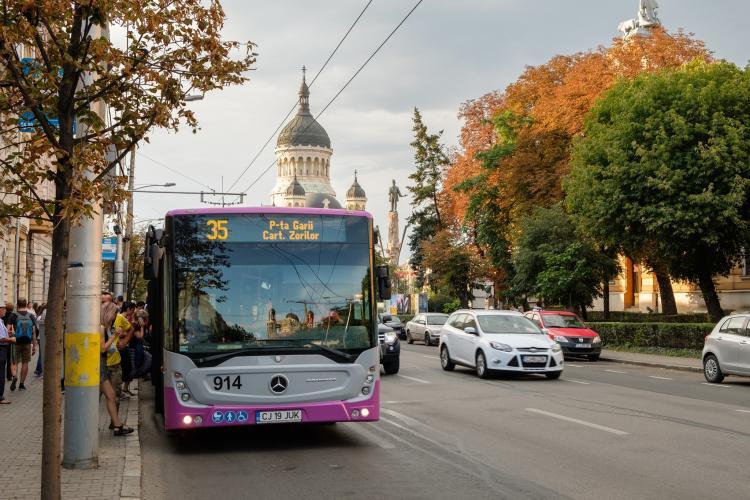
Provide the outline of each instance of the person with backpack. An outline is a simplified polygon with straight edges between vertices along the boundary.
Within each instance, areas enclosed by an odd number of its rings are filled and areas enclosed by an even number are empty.
[[[12,344],[15,342],[15,338],[9,335],[8,329],[5,325],[4,321],[0,321],[0,372],[3,376],[0,379],[0,405],[6,405],[11,403],[4,397],[5,383],[6,381],[5,376],[6,364],[8,360]],[[0,318],[6,314],[6,305],[0,302]]]
[[[19,299],[17,304],[15,334],[16,341],[15,346],[15,359],[16,363],[20,364],[20,383],[18,386],[19,391],[26,391],[25,383],[32,356],[36,353],[37,335],[36,318],[31,312],[27,310],[27,299]],[[11,383],[10,390],[15,391],[18,377],[14,376]]]

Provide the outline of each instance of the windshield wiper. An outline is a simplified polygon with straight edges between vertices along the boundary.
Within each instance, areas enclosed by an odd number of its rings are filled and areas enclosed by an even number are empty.
[[[254,347],[252,348],[248,348],[230,351],[223,353],[213,355],[200,358],[196,360],[198,364],[206,364],[204,363],[222,359],[226,359],[240,355],[257,351],[260,347]]]
[[[324,345],[312,343],[313,342],[307,342],[302,345],[305,347],[315,347],[326,352],[333,354],[342,358],[348,361],[354,361],[355,356],[334,348],[329,347]]]

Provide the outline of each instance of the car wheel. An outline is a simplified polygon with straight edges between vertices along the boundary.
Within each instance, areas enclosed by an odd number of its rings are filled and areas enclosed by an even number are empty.
[[[588,356],[588,360],[594,362],[598,361],[600,358],[600,354],[593,354],[595,355],[590,355]]]
[[[398,373],[400,366],[400,357],[391,357],[383,361],[383,367],[386,374],[391,375]]]
[[[545,375],[547,378],[552,380],[559,379],[562,374],[562,371],[557,371],[553,372],[546,372]]]
[[[432,344],[431,342],[429,333],[425,333],[424,338],[424,344],[427,346],[431,346]]]
[[[408,344],[413,344],[414,342],[414,341],[411,335],[410,331],[407,331],[406,335]]]
[[[724,375],[721,369],[717,358],[713,354],[709,354],[704,360],[704,375],[707,381],[711,383],[720,383],[724,380]]]
[[[448,348],[444,345],[441,349],[440,357],[442,369],[446,371],[451,371],[455,369],[455,365],[450,358]]]
[[[482,379],[486,379],[489,377],[490,371],[487,366],[486,358],[482,351],[479,351],[476,356],[475,365],[476,373],[478,377]]]

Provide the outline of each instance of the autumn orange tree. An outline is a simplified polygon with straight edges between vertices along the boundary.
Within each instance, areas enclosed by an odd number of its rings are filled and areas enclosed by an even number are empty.
[[[612,46],[570,55],[558,55],[543,65],[527,68],[517,81],[508,86],[504,92],[493,92],[464,104],[458,116],[464,120],[459,150],[454,154],[445,176],[442,195],[450,220],[465,226],[477,245],[490,253],[493,238],[481,238],[476,223],[476,211],[470,208],[484,197],[484,214],[496,204],[514,208],[509,217],[498,221],[512,240],[518,236],[519,217],[526,217],[534,207],[550,207],[563,199],[562,181],[570,171],[570,157],[573,141],[583,133],[584,118],[598,98],[621,78],[631,79],[644,72],[677,67],[695,59],[711,60],[711,55],[702,42],[683,32],[671,34],[658,27],[649,36],[614,40]],[[496,157],[497,165],[487,165],[487,152],[506,139],[507,129],[497,126],[497,117],[508,113],[516,117],[513,133],[513,151]],[[664,294],[672,297],[669,277],[659,269],[655,269]],[[494,191],[499,195],[495,201],[487,199],[486,191]],[[658,267],[655,258],[652,267]],[[487,167],[493,171],[488,176]],[[647,263],[649,255],[643,255]]]
[[[2,191],[16,194],[13,204],[0,203],[0,215],[25,216],[49,221],[53,225],[51,262],[46,331],[45,368],[49,374],[60,373],[65,285],[68,262],[68,241],[71,224],[90,215],[97,199],[113,200],[122,195],[119,185],[109,177],[115,165],[155,127],[177,130],[181,123],[196,129],[197,117],[185,106],[188,93],[203,93],[246,81],[244,74],[255,60],[251,44],[224,40],[221,35],[225,15],[219,0],[37,0],[7,0],[0,11],[0,162]],[[60,396],[54,376],[44,381],[43,498],[60,498]],[[53,195],[48,197],[38,187],[46,182],[54,184]],[[116,44],[106,36],[108,30],[124,34]],[[94,112],[94,105],[109,110],[107,119]]]

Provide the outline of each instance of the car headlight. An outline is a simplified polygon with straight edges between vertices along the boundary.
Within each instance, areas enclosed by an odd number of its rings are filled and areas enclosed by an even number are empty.
[[[489,342],[490,346],[494,349],[506,352],[512,352],[513,348],[509,345],[497,342]]]
[[[599,335],[598,335],[596,336],[595,336],[592,342],[592,343],[597,344],[597,343],[601,343],[601,339]]]
[[[568,340],[566,337],[557,335],[553,337],[556,342],[568,342]]]
[[[396,334],[392,332],[387,332],[385,335],[385,340],[386,344],[392,345],[396,342],[398,338]]]
[[[561,347],[556,341],[551,347],[552,352],[555,353],[559,352],[561,351]]]

